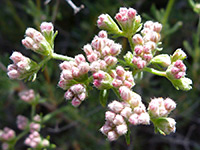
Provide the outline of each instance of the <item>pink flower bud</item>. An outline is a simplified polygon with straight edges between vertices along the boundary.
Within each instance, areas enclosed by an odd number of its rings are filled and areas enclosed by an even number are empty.
[[[114,119],[113,122],[115,125],[120,125],[125,123],[124,119],[121,115],[117,114]]]
[[[102,49],[101,53],[102,51],[102,54],[104,57],[110,54],[110,48],[107,46],[106,46]]]
[[[105,118],[108,122],[109,121],[113,122],[115,118],[116,114],[110,111],[107,111],[105,114]]]
[[[89,64],[86,62],[81,62],[83,63],[79,64],[78,69],[79,67],[79,73],[80,75],[84,75],[84,74],[88,73],[88,72],[90,68]]]
[[[61,74],[62,77],[66,80],[72,80],[73,79],[72,72],[73,71],[67,70],[63,70]]]
[[[98,34],[99,37],[102,38],[107,38],[107,32],[103,30],[101,30]]]
[[[136,45],[142,45],[144,42],[142,36],[139,34],[135,34],[132,39],[133,43]]]
[[[143,46],[139,45],[137,45],[136,47],[135,45],[134,52],[137,54],[135,55],[140,55],[143,51]]]
[[[80,76],[79,71],[80,71],[79,68],[76,67],[72,67],[72,74],[73,78],[78,78]]]
[[[114,66],[117,62],[117,58],[112,56],[107,56],[106,58],[105,56],[105,61],[108,66]]]
[[[136,15],[136,13],[137,13],[135,9],[131,8],[129,8],[127,14],[129,19],[134,19]]]
[[[100,69],[100,65],[99,61],[95,61],[91,63],[90,66],[90,70],[93,72],[98,72]]]
[[[46,32],[47,34],[51,34],[49,33],[54,30],[52,29],[54,28],[52,23],[50,22],[42,22],[42,25],[41,23],[40,28],[43,33]]]
[[[154,24],[152,21],[146,21],[144,25],[144,28],[147,28],[152,29]]]
[[[81,103],[81,101],[77,98],[76,97],[72,99],[72,102],[71,102],[74,107],[78,107]]]
[[[106,120],[106,123],[101,127],[100,131],[105,135],[107,135],[109,131],[111,131],[112,130],[112,126],[109,125],[109,122],[108,124]]]
[[[123,124],[116,126],[116,130],[119,135],[123,135],[127,133],[128,129],[126,124]]]
[[[147,62],[151,62],[150,61],[153,57],[153,55],[151,54],[144,54],[143,56],[144,60],[146,60]]]
[[[78,94],[77,96],[80,101],[84,101],[87,95],[86,93],[80,93],[82,94]]]
[[[110,49],[110,54],[114,56],[118,55],[121,51],[122,46],[119,44],[113,44]]]
[[[10,55],[10,59],[15,63],[13,64],[17,64],[19,62],[24,60],[26,58],[19,52],[15,52],[17,51],[13,52],[11,56]]]
[[[116,113],[120,113],[123,109],[124,108],[123,104],[115,100],[115,101],[112,102],[108,105],[109,109]]]
[[[117,140],[118,136],[116,132],[114,131],[109,131],[107,136],[109,141],[113,141]]]
[[[141,113],[138,117],[138,124],[140,124],[149,125],[150,123],[150,118],[149,114],[145,112],[146,113]]]
[[[146,110],[145,106],[143,105],[145,104],[140,103],[139,106],[135,107],[134,109],[134,113],[140,114],[145,112]]]
[[[65,62],[62,62],[59,66],[61,70],[71,70],[72,68],[71,64],[67,61],[63,61]]]
[[[81,54],[75,56],[75,61],[77,65],[81,64],[82,62],[86,62],[85,57]]]
[[[39,32],[33,28],[27,28],[25,32],[26,36],[30,36],[28,37],[33,38],[35,35],[35,33]]]
[[[66,100],[68,100],[72,99],[74,95],[72,91],[70,90],[67,91],[67,93],[66,91],[64,96]]]
[[[120,116],[121,115],[126,118],[128,119],[132,113],[132,109],[130,107],[126,107],[120,112]]]
[[[153,25],[153,30],[158,33],[161,32],[162,28],[162,24],[161,24],[157,22],[156,21]]]
[[[138,62],[142,60],[142,58],[137,56],[134,56],[132,60],[132,63],[135,65],[137,65]]]
[[[70,90],[75,94],[80,94],[84,92],[86,92],[86,91],[85,87],[81,84],[76,84],[72,86],[71,85]]]
[[[33,39],[29,37],[24,37],[26,38],[22,40],[22,44],[28,49],[32,49],[34,44],[34,43]],[[36,47],[36,49],[37,49],[37,48]]]
[[[138,123],[138,114],[132,114],[129,118],[129,120],[128,120],[130,123],[134,125],[138,125],[139,121]]]
[[[10,79],[18,79],[20,76],[20,72],[17,70],[13,70],[15,69],[8,71],[7,74],[8,75]],[[10,67],[10,69],[11,69],[11,68]]]
[[[137,65],[138,69],[142,69],[146,66],[147,62],[145,60],[141,60],[137,62]]]
[[[123,100],[127,101],[131,99],[131,92],[129,88],[125,86],[121,86],[119,89],[119,91],[120,95]]]
[[[117,75],[121,77],[122,75],[123,77],[126,72],[122,66],[117,66],[116,71]]]
[[[98,55],[96,53],[92,53],[89,55],[87,55],[87,59],[89,62],[93,62],[98,60]]]
[[[102,50],[105,46],[104,40],[102,39],[103,38],[95,37],[92,42],[91,44],[93,48],[99,51]]]
[[[123,85],[121,84],[123,84],[121,80],[117,79],[114,79],[112,83],[113,86],[117,88],[121,86]]]
[[[164,105],[166,110],[171,111],[175,109],[176,108],[176,104],[172,99],[168,98],[167,97],[164,101]]]
[[[83,49],[87,56],[92,54],[93,53],[92,46],[89,44],[88,44],[84,46]]]

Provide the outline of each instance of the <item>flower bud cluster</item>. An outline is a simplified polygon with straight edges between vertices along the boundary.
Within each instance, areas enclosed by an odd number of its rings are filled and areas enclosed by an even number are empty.
[[[11,129],[7,127],[3,127],[5,128],[2,130],[0,130],[0,140],[6,142],[10,141],[15,138],[16,135],[14,130]]]
[[[140,95],[139,95],[136,93],[135,93],[125,86],[123,86],[119,88],[119,92],[121,97],[124,101],[126,105],[125,110],[126,110],[124,113],[122,110],[121,114],[132,124],[135,125],[144,124],[146,125],[150,123],[150,119],[149,115],[146,111],[146,107],[145,106],[142,102]],[[126,111],[129,110],[128,114]]]
[[[33,68],[33,66],[32,66],[34,63],[37,64],[31,60],[27,57],[23,56],[20,52],[13,52],[11,56],[10,57],[10,58],[13,62],[13,64],[8,65],[7,69],[7,73],[9,77],[9,78],[14,79],[20,79],[18,80],[25,78],[27,73],[31,71]]]
[[[162,26],[161,24],[157,22],[147,21],[144,25],[144,27],[142,31],[141,30],[142,35],[138,34],[135,34],[132,39],[132,40],[135,45],[134,52],[134,56],[132,62],[138,69],[143,69],[151,60],[152,59],[155,52],[155,50],[159,41],[160,41],[160,32],[162,28]]]
[[[22,91],[19,93],[19,95],[20,99],[28,103],[29,103],[33,102],[35,98],[35,94],[33,89],[28,90]]]
[[[107,73],[103,71],[100,70],[100,71],[93,73],[93,79],[94,79],[93,83],[96,88],[101,89],[108,89],[112,87],[112,80],[113,80],[111,76]]]
[[[117,88],[122,87],[120,86],[125,86],[129,88],[132,88],[135,84],[134,79],[132,75],[132,72],[128,71],[125,71],[123,67],[122,66],[118,66],[117,65],[116,70],[112,70],[110,74],[111,74],[111,76],[113,79],[112,85]]]
[[[186,72],[186,67],[183,62],[182,60],[177,60],[177,61],[171,64],[168,68],[166,72],[168,76],[169,76],[173,79],[179,79],[185,76]]]
[[[52,53],[53,50],[52,49],[50,44],[48,43],[43,34],[33,28],[27,28],[26,33],[25,31],[26,37],[22,40],[22,44],[28,49],[30,49],[37,53],[39,53],[39,54],[47,56]],[[53,26],[50,22],[50,24],[44,23],[41,24],[41,29],[43,33],[46,32],[48,33],[49,32],[52,30],[53,30]]]
[[[118,10],[120,11],[116,14],[115,18],[120,25],[123,30],[123,31],[132,30],[134,23],[135,18],[137,13],[135,9],[131,8],[122,7]]]
[[[91,43],[84,46],[83,49],[87,57],[87,59],[90,63],[90,71],[94,72],[98,72],[100,70],[104,70],[108,68],[109,67],[114,66],[117,62],[117,58],[114,56],[117,56],[121,51],[122,46],[119,44],[114,42],[114,41],[107,38],[107,32],[105,31],[100,31],[98,35],[99,36],[95,36]]]
[[[49,145],[49,141],[47,139],[43,139],[37,131],[35,131],[30,134],[29,135],[25,140],[25,144],[31,147],[32,148],[44,147],[48,147]]]
[[[28,126],[28,120],[25,116],[21,115],[18,115],[17,117],[17,121],[16,121],[18,129],[23,130]]]
[[[151,117],[164,117],[168,116],[169,113],[176,108],[176,104],[172,99],[168,98],[164,99],[161,97],[159,98],[155,98],[150,101],[148,108],[149,114],[150,112]]]
[[[29,124],[30,132],[33,133],[34,131],[38,131],[39,132],[41,128],[40,121],[41,123],[41,117],[39,115],[35,115],[37,116],[34,116],[33,120],[34,121]]]
[[[71,102],[73,106],[78,107],[81,103],[81,102],[85,100],[86,96],[87,96],[86,89],[84,86],[85,85],[80,84],[76,84],[72,86],[71,86],[65,94],[66,101],[67,100],[73,99],[72,100],[72,102]]]
[[[134,107],[127,102],[119,102],[115,100],[116,101],[111,102],[108,106],[110,110],[106,112],[105,117],[106,121],[102,128],[100,130],[103,134],[107,136],[110,141],[113,141],[117,139],[118,137],[127,133],[128,129],[126,122],[127,121],[134,125],[145,124],[145,125],[149,124],[150,118],[146,110],[145,106],[141,103],[137,104],[139,105]]]
[[[116,101],[114,101],[108,105],[108,106],[111,111],[107,111],[105,114],[106,123],[105,121],[105,123],[100,130],[103,134],[107,136],[109,141],[112,141],[117,140],[118,137],[127,133],[128,129],[126,122],[124,119],[124,118],[120,113],[123,109],[124,108],[123,104],[115,100]]]
[[[60,64],[60,68],[62,71],[60,76],[60,80],[58,84],[60,88],[66,89],[70,87],[71,85],[71,81],[76,80],[80,80],[84,78],[86,74],[86,77],[90,68],[89,65],[90,64],[86,62],[85,58],[82,54],[78,54],[80,55],[75,56],[75,61],[68,61],[70,62],[64,61],[64,62]]]
[[[176,124],[175,120],[173,118],[169,118],[168,116],[170,112],[174,110],[176,108],[176,104],[172,99],[168,98],[164,99],[160,97],[161,98],[156,98],[152,99],[150,103],[149,102],[148,110],[151,117],[153,121],[155,127],[159,129],[158,131],[162,134],[167,135],[165,134],[170,134],[171,132],[175,132],[176,128],[175,126]]]

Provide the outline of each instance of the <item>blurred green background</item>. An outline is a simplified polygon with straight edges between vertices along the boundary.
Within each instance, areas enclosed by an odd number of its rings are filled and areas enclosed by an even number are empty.
[[[7,126],[14,129],[18,133],[20,133],[16,126],[15,120],[17,115],[21,114],[28,117],[30,113],[30,106],[19,100],[18,92],[28,88],[33,88],[41,97],[46,98],[47,103],[37,107],[37,112],[46,114],[64,105],[68,105],[65,112],[56,116],[46,124],[40,133],[44,136],[50,135],[50,141],[57,145],[58,150],[132,150],[200,150],[200,102],[199,98],[200,94],[200,52],[199,39],[200,33],[199,14],[195,13],[187,0],[94,0],[73,0],[76,7],[82,4],[86,7],[75,15],[71,6],[64,0],[52,0],[47,4],[42,0],[1,0],[0,3],[0,103],[0,128]],[[163,23],[162,39],[163,45],[163,49],[162,53],[172,54],[177,48],[181,48],[189,55],[185,62],[187,67],[187,76],[193,80],[193,89],[187,92],[177,91],[167,79],[149,74],[145,72],[143,80],[139,82],[133,89],[142,96],[143,100],[147,105],[152,97],[169,97],[173,99],[177,102],[177,109],[170,115],[177,120],[177,129],[176,133],[166,136],[154,134],[153,126],[131,126],[131,142],[128,146],[123,136],[114,142],[108,142],[105,136],[100,133],[99,129],[104,123],[104,112],[107,110],[101,106],[97,97],[98,91],[94,89],[89,98],[83,102],[79,108],[73,108],[70,103],[64,100],[64,91],[57,86],[60,72],[58,65],[62,61],[50,61],[44,71],[39,73],[36,81],[25,83],[21,81],[10,80],[6,73],[6,66],[12,62],[8,58],[13,51],[18,51],[35,60],[41,60],[39,56],[24,48],[21,43],[25,31],[27,27],[33,27],[39,29],[39,26],[42,21],[52,21],[59,33],[55,41],[55,52],[65,55],[74,56],[82,52],[82,48],[85,44],[90,43],[95,34],[99,31],[96,24],[98,16],[103,13],[109,13],[113,18],[118,9],[123,6],[135,8],[142,18],[142,22],[149,20],[157,21]],[[22,150],[27,148],[23,143],[24,137],[16,144],[16,150]],[[117,39],[117,42],[122,42],[124,49],[129,50],[128,42],[124,39]],[[112,93],[109,97],[109,101],[113,101],[116,97]]]

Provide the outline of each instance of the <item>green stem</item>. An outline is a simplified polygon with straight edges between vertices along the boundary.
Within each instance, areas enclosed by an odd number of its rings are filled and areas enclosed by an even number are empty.
[[[46,122],[56,115],[60,113],[65,111],[66,110],[66,106],[62,106],[64,107],[59,108],[52,112],[47,114],[47,115],[44,116],[42,122],[45,123]]]
[[[23,137],[29,132],[29,128],[27,128],[17,136],[14,140],[11,147],[10,148],[11,150],[15,150],[15,146],[17,142],[18,141]]]
[[[176,0],[169,0],[167,6],[164,16],[164,17],[162,21],[163,26],[165,26],[168,20],[168,18],[172,8],[175,1]]]
[[[36,109],[36,105],[33,103],[31,107],[31,116],[32,120],[35,115]]]
[[[38,64],[38,67],[39,69],[48,62],[51,58],[51,56],[49,56],[45,58]]]
[[[54,53],[52,55],[53,60],[54,59],[66,61],[74,61],[74,59],[70,57],[58,54]]]
[[[117,97],[121,100],[121,97],[118,90],[116,88],[112,88],[113,91]]]
[[[159,71],[155,69],[146,67],[147,68],[143,68],[143,71],[146,71],[156,75],[166,77],[166,72],[162,71]]]
[[[129,35],[128,39],[132,52],[134,51],[134,45],[132,41],[132,37],[130,36]]]

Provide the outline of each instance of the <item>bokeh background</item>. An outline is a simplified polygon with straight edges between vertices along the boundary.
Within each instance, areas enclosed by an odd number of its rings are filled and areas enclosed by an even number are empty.
[[[42,0],[1,0],[0,3],[0,97],[0,128],[6,126],[15,129],[16,133],[20,133],[16,126],[16,116],[20,114],[24,115],[28,117],[30,114],[30,106],[20,100],[18,94],[21,90],[33,88],[42,97],[46,99],[46,104],[37,106],[37,112],[46,114],[64,105],[68,105],[66,111],[56,116],[47,123],[40,133],[44,136],[50,135],[50,141],[57,145],[57,150],[131,150],[200,150],[200,66],[200,50],[199,41],[200,35],[199,14],[194,11],[187,0],[87,0],[75,0],[73,1],[76,6],[84,5],[86,7],[76,14],[71,6],[64,0],[52,0],[47,4]],[[58,65],[62,61],[57,61],[51,60],[44,71],[39,73],[36,82],[27,82],[10,80],[6,73],[6,66],[11,63],[9,57],[13,51],[19,51],[35,60],[40,60],[40,56],[24,48],[21,43],[25,31],[27,27],[33,27],[39,29],[39,26],[42,21],[52,21],[59,33],[55,41],[55,52],[65,55],[74,56],[82,52],[82,48],[85,44],[90,43],[95,34],[99,32],[96,23],[98,16],[103,13],[108,13],[112,18],[121,6],[130,7],[135,8],[142,17],[142,22],[149,20],[157,21],[163,23],[162,39],[163,45],[163,49],[162,53],[172,54],[177,48],[181,48],[189,55],[185,62],[187,67],[187,76],[193,80],[193,89],[187,92],[181,91],[177,91],[167,79],[149,74],[145,72],[143,80],[139,81],[133,90],[140,94],[146,104],[154,97],[169,97],[173,99],[177,102],[177,109],[170,115],[177,120],[177,132],[166,137],[155,133],[152,125],[148,126],[131,126],[131,142],[128,146],[123,136],[114,142],[108,142],[105,136],[100,133],[99,129],[104,123],[104,113],[107,109],[100,105],[98,97],[98,91],[94,89],[89,98],[76,109],[70,103],[65,101],[63,96],[64,91],[57,87],[60,71]],[[24,137],[16,144],[16,150],[28,149],[23,143]],[[121,38],[116,41],[122,43],[124,50],[129,50],[128,42]],[[109,97],[109,101],[113,101],[116,97],[112,93]]]

